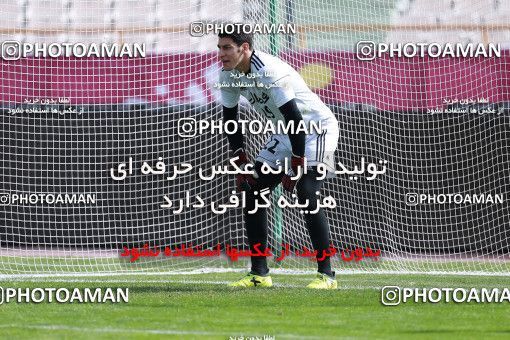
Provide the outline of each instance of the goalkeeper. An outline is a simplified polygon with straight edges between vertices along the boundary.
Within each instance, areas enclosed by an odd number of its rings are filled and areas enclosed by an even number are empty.
[[[231,84],[221,88],[224,122],[238,119],[238,103],[241,95],[247,99],[258,113],[274,122],[275,127],[277,121],[293,122],[296,127],[303,120],[308,127],[311,121],[320,122],[322,132],[272,134],[256,159],[254,176],[238,174],[236,179],[238,190],[246,190],[245,226],[251,251],[258,242],[262,251],[267,247],[268,231],[268,221],[266,208],[259,208],[253,215],[247,212],[254,209],[256,197],[253,192],[268,188],[273,189],[281,182],[285,190],[292,192],[296,187],[299,203],[309,201],[308,210],[315,211],[317,207],[317,193],[321,188],[323,180],[318,180],[317,164],[325,164],[330,175],[335,169],[334,154],[339,136],[338,123],[333,113],[307,86],[299,74],[290,66],[278,58],[253,49],[253,35],[242,32],[235,32],[231,34],[220,33],[218,43],[219,55],[223,68],[220,75],[220,84]],[[323,251],[330,247],[329,226],[325,213],[321,208],[316,213],[304,214],[305,223],[318,258],[322,257]],[[235,287],[270,287],[272,283],[266,257],[251,256],[251,271],[242,279],[229,285]],[[307,287],[321,289],[337,289],[337,282],[328,256],[322,260],[318,260],[318,275]],[[238,166],[242,168],[251,161],[244,149],[243,136],[239,128],[237,134],[228,134],[227,137]],[[262,174],[261,169],[263,162],[275,169],[284,164],[286,158],[292,168],[287,174]],[[307,173],[295,180],[291,179],[305,163],[306,157]],[[265,87],[255,86],[239,86],[239,84],[254,84],[262,83]]]

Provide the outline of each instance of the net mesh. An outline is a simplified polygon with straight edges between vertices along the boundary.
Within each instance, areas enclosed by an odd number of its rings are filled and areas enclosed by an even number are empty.
[[[0,2],[2,52],[15,41],[22,43],[145,43],[146,57],[128,58],[27,57],[16,60],[1,60],[0,105],[0,273],[99,273],[192,271],[212,267],[219,268],[246,267],[247,261],[232,262],[227,256],[186,258],[149,257],[133,262],[120,256],[124,247],[174,247],[185,245],[212,248],[219,244],[245,249],[247,245],[241,209],[229,209],[225,214],[214,214],[209,207],[187,208],[180,214],[162,206],[165,196],[173,202],[199,196],[206,202],[225,202],[236,187],[232,176],[223,175],[204,182],[196,170],[167,180],[168,174],[142,174],[143,162],[152,166],[162,159],[169,169],[185,162],[202,169],[228,164],[229,150],[225,136],[204,134],[189,138],[179,137],[179,119],[222,120],[217,83],[220,66],[216,51],[217,37],[212,34],[192,38],[189,25],[194,22],[294,23],[297,34],[255,36],[255,49],[276,55],[298,70],[311,89],[333,110],[339,122],[340,135],[336,158],[348,171],[367,163],[386,161],[387,172],[370,181],[365,171],[358,175],[338,174],[325,182],[323,196],[332,195],[338,206],[327,211],[333,246],[347,255],[356,248],[381,250],[381,259],[346,260],[337,255],[333,262],[335,270],[367,272],[437,272],[508,274],[509,236],[507,195],[509,191],[509,83],[510,3],[496,0],[446,0],[430,2],[423,0],[346,0],[322,1],[288,0],[260,1],[21,0]],[[500,43],[503,50],[500,58],[392,58],[385,56],[368,62],[357,59],[355,48],[358,41],[445,43]],[[270,245],[276,249],[287,243],[295,250],[312,245],[297,209],[273,209],[270,213]],[[14,201],[14,197],[35,195],[93,195],[94,202],[59,203]],[[314,261],[291,256],[271,266],[292,269],[315,270]],[[438,202],[447,194],[492,196],[494,203]],[[133,171],[121,181],[112,179],[111,170],[132,161]],[[256,155],[266,136],[248,136],[247,149],[252,156]],[[246,102],[241,102],[241,113],[245,119],[261,119]],[[438,201],[416,204],[415,198],[423,194],[435,196]],[[443,114],[429,112],[439,108]]]

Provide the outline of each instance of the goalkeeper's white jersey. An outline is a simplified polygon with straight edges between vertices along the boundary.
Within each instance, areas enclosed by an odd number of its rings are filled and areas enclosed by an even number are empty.
[[[334,114],[320,99],[317,95],[310,90],[300,75],[289,65],[278,58],[262,52],[252,52],[251,59],[250,73],[245,74],[235,70],[228,71],[222,70],[220,76],[220,80],[222,104],[226,107],[231,108],[238,104],[241,95],[251,103],[257,112],[276,123],[278,120],[285,121],[279,109],[284,104],[294,98],[305,122],[318,121],[334,118]]]

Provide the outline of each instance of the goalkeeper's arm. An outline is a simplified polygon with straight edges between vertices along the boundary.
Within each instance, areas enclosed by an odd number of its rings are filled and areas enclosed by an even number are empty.
[[[226,134],[231,149],[235,154],[239,149],[243,149],[244,144],[242,132],[238,128],[234,134]],[[236,124],[238,120],[238,105],[230,108],[223,106],[223,120],[224,126],[229,121],[234,121]]]
[[[298,172],[299,167],[303,168],[304,164],[305,142],[306,136],[303,130],[297,133],[289,133],[289,137],[292,149],[291,166],[292,172],[285,174],[282,178],[282,184],[285,190],[292,192],[298,180],[294,180],[290,177],[294,177]],[[287,124],[292,121],[294,122],[294,126],[298,126],[298,124],[304,120],[298,108],[295,100],[292,99],[279,108]]]
[[[279,109],[283,116],[287,125],[291,120],[294,124],[294,126],[298,126],[304,120],[299,110],[295,99],[291,99],[291,100],[284,104]],[[288,134],[291,144],[292,149],[292,153],[294,157],[304,157],[305,149],[305,143],[306,135],[304,131],[300,131],[297,133],[290,133]]]
[[[238,167],[244,170],[247,164],[249,164],[248,156],[244,150],[244,144],[242,132],[238,128],[234,134],[226,134],[229,142],[230,148],[232,149],[234,157],[239,157],[235,162]],[[236,181],[238,191],[248,191],[254,187],[256,183],[257,175],[252,176],[248,174],[237,174]],[[223,106],[223,120],[225,125],[229,121],[235,121],[237,124],[238,116],[238,105],[234,106],[236,107],[230,108]]]

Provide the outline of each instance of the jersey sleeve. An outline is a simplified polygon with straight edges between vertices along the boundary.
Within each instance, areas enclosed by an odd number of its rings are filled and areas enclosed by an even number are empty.
[[[221,99],[222,105],[228,108],[233,108],[238,104],[240,97],[240,89],[237,87],[226,87],[222,86],[220,90],[221,95]],[[230,75],[229,77],[230,72],[221,71],[220,78],[220,84],[231,84]]]

